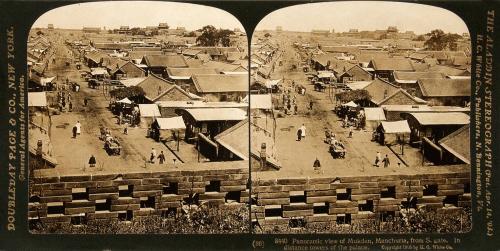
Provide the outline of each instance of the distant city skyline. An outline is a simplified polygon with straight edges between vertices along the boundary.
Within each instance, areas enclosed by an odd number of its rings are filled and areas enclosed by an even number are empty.
[[[33,25],[33,28],[47,28],[48,24],[53,24],[55,28],[72,29],[81,29],[84,27],[97,27],[109,29],[116,29],[122,26],[137,27],[156,26],[160,23],[167,23],[171,28],[184,27],[188,30],[194,30],[199,29],[206,25],[212,25],[217,28],[232,29],[237,28],[243,31],[243,27],[239,21],[233,16],[227,12],[213,7],[186,3],[163,2],[141,1],[143,2],[121,1],[113,2],[98,2],[74,4],[61,7],[48,11],[38,18]]]
[[[275,30],[277,26],[281,26],[284,31],[311,32],[311,30],[333,30],[336,32],[347,32],[351,29],[358,29],[358,31],[366,31],[385,30],[390,26],[396,26],[400,32],[412,31],[416,34],[424,34],[436,29],[440,29],[446,32],[456,33],[460,34],[465,33],[469,33],[468,29],[464,22],[455,14],[445,9],[427,5],[409,3],[387,2],[370,2],[361,1],[357,2],[337,2],[304,4],[288,7],[274,11],[260,21],[256,28],[257,31],[266,30]]]

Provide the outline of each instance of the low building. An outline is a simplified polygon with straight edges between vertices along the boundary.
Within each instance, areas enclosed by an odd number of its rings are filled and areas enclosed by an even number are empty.
[[[166,80],[154,74],[149,74],[147,77],[137,84],[137,86],[141,87],[145,93],[144,97],[138,97],[138,100],[136,100],[136,103],[151,103],[155,101],[160,97],[167,91],[175,84]]]
[[[461,112],[466,114],[470,114],[470,108],[466,107],[446,106],[430,106],[426,104],[424,105],[380,105],[384,110],[386,117],[388,121],[395,121],[400,120],[403,118],[402,114],[407,113],[416,113],[427,112],[438,113],[457,112]]]
[[[401,87],[414,96],[418,87],[417,81],[420,79],[427,78],[443,79],[447,77],[443,73],[437,72],[412,72],[400,71],[396,71],[392,74],[394,75],[394,83]]]
[[[108,65],[111,78],[115,80],[131,78],[136,78],[145,77],[146,74],[145,71],[132,62],[130,61],[120,61],[113,67],[114,66],[109,66]]]
[[[369,84],[363,88],[363,90],[367,90],[371,97],[371,100],[370,100],[372,104],[369,106],[377,106],[384,100],[395,93],[399,90],[399,87],[386,81],[379,78],[376,78]]]
[[[459,112],[438,113],[430,112],[425,112],[421,113],[413,113],[401,114],[407,120],[411,130],[411,142],[418,142],[422,143],[424,141],[424,137],[426,138],[435,144],[440,140],[447,136],[461,127],[470,123],[470,119],[467,114]]]
[[[199,134],[203,134],[205,140],[208,139],[208,143],[213,140],[215,136],[233,126],[239,122],[247,118],[246,111],[238,108],[202,108],[200,109],[195,108],[191,109],[186,109],[179,111],[180,114],[186,124],[186,139],[188,142],[193,140]]]
[[[400,88],[395,92],[379,102],[378,102],[377,106],[390,105],[423,105],[427,103],[426,101],[411,95],[403,89]]]
[[[120,26],[120,27],[116,32],[119,34],[131,34],[131,30],[129,26]]]
[[[405,58],[378,58],[370,61],[368,67],[374,69],[375,76],[381,78],[388,80],[392,82],[394,81],[393,73],[396,71],[413,72],[414,69],[409,59]]]
[[[471,80],[468,78],[464,79],[418,79],[418,87],[419,87],[416,91],[416,96],[425,100],[431,105],[440,106],[466,106],[470,102],[471,90]]]
[[[248,103],[226,102],[209,102],[203,101],[199,98],[193,98],[193,100],[182,101],[176,100],[162,100],[154,102],[158,104],[162,117],[170,117],[177,116],[180,110],[189,109],[205,109],[228,108],[236,108],[240,109],[247,110],[248,106]]]
[[[184,88],[185,89],[189,89],[189,87],[192,83],[191,77],[194,75],[218,74],[216,70],[212,68],[193,68],[189,67],[191,68],[167,68],[166,71],[166,79],[173,81],[175,84],[180,86]]]
[[[203,96],[207,101],[241,101],[248,93],[248,75],[238,74],[233,75],[217,74],[208,74],[204,75],[193,75],[192,78],[193,84],[190,89],[190,92],[195,94],[199,96]]]
[[[355,65],[349,69],[338,76],[338,81],[342,83],[352,82],[363,81],[368,81],[373,80],[373,75],[358,65]]]
[[[142,58],[141,64],[147,65],[148,72],[161,76],[164,76],[166,68],[187,68],[188,66],[185,59],[182,55],[170,54],[172,55],[147,55]]]

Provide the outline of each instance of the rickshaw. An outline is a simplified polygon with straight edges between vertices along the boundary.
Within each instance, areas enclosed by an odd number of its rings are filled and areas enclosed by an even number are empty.
[[[105,141],[104,146],[104,147],[106,151],[109,155],[120,155],[121,149],[122,148],[119,142],[114,138],[110,136],[108,136]]]
[[[340,158],[345,158],[346,151],[342,144],[331,144],[329,148],[329,151],[333,158],[337,159]]]

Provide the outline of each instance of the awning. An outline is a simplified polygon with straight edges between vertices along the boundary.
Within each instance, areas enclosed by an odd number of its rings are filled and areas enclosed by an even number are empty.
[[[442,154],[442,150],[441,147],[440,147],[426,137],[423,137],[424,142],[436,150],[441,154]]]
[[[48,82],[49,83],[50,83],[57,77],[51,77],[47,78],[42,78],[40,79],[40,83],[42,86],[46,86]]]
[[[239,121],[243,120],[247,118],[246,111],[238,108],[200,108],[196,109],[185,109],[185,111],[191,115],[196,121]]]
[[[352,101],[349,102],[341,105],[355,108],[359,106],[354,102]]]
[[[268,110],[272,109],[272,98],[270,94],[252,94],[250,98],[250,109],[261,109]],[[243,100],[243,102],[249,103],[248,102],[249,97],[247,95]]]
[[[139,110],[142,118],[143,117],[161,117],[161,114],[156,104],[139,104]]]
[[[318,73],[317,77],[320,78],[334,78],[335,76],[333,72],[327,71],[318,71]]]
[[[374,108],[364,108],[365,113],[365,117],[367,121],[385,121],[386,119],[383,109],[384,108],[378,107]]]
[[[420,125],[466,125],[470,123],[470,118],[467,114],[460,112],[444,112],[440,113],[434,112],[430,112],[426,113],[409,113],[416,119]]]
[[[181,116],[176,116],[178,117],[164,118],[156,118],[156,121],[158,125],[160,130],[167,130],[184,129],[186,128],[185,124]]]
[[[134,86],[138,85],[140,83],[146,79],[147,78],[132,78],[128,79],[124,79],[120,80],[120,83],[127,87]]]
[[[132,104],[132,101],[130,100],[126,97],[125,98],[118,101],[116,102],[121,103],[128,104]]]
[[[92,68],[91,71],[91,75],[106,75],[108,74],[106,69],[102,68]]]
[[[214,142],[206,136],[204,134],[200,133],[198,135],[200,139],[201,139],[208,143],[217,149],[218,149],[218,147],[217,143]]]
[[[281,79],[277,79],[279,80],[268,80],[265,82],[265,86],[268,88],[273,88],[273,87],[278,85],[279,83],[280,81],[281,83]]]
[[[382,121],[381,123],[383,130],[384,133],[410,133],[411,131],[409,127],[408,123],[406,120],[403,120],[399,121],[390,121],[392,122]]]
[[[46,107],[47,105],[46,93],[44,92],[28,92],[28,107]]]

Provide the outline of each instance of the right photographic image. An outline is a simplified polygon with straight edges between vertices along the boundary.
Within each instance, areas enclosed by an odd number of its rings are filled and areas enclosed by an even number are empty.
[[[249,102],[250,106],[251,176],[251,219],[253,233],[453,233],[468,232],[472,226],[470,176],[471,172],[470,141],[471,63],[471,41],[467,26],[455,13],[442,8],[420,4],[389,2],[340,2],[297,5],[272,12],[259,23],[251,39],[250,59],[251,77]]]

